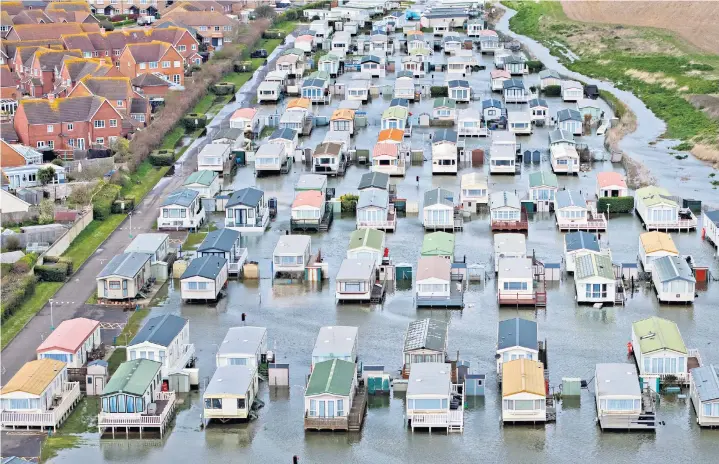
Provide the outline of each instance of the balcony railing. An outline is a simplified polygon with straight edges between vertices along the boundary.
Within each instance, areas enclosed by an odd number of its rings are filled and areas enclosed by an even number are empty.
[[[311,417],[306,414],[304,421],[304,429],[325,430],[348,430],[349,426],[348,417]]]
[[[238,256],[232,262],[228,263],[228,272],[231,274],[236,274],[240,272],[243,265],[246,261],[248,256],[247,248],[241,248],[238,252]]]
[[[34,427],[57,427],[77,401],[81,394],[80,387],[78,382],[65,382],[62,387],[62,395],[60,403],[50,411],[44,412],[31,412],[3,411],[0,415],[0,426],[5,427],[15,427],[19,426]]]
[[[195,356],[195,344],[185,344],[181,346],[182,350],[182,354],[173,365],[168,367],[167,369],[163,368],[163,376],[167,376],[167,374],[171,374],[182,371],[191,361]]]
[[[129,427],[151,426],[155,426],[159,427],[163,425],[167,419],[168,415],[174,410],[174,404],[176,400],[175,396],[175,392],[161,392],[155,392],[154,397],[154,401],[165,401],[169,402],[163,408],[159,415],[149,415],[145,413],[109,413],[101,412],[98,416],[98,427],[124,426]]]

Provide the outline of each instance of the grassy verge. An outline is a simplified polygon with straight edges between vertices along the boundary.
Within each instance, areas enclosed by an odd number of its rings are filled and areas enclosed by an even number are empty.
[[[3,322],[0,328],[0,335],[2,339],[0,345],[0,349],[4,349],[14,338],[33,316],[34,317],[47,302],[63,285],[61,282],[39,282],[36,286],[33,295],[23,303],[23,304],[13,315]],[[50,331],[49,326],[46,330]]]
[[[119,365],[127,359],[125,344],[132,340],[139,330],[143,321],[148,316],[150,309],[140,309],[140,310],[133,312],[121,333],[116,338],[116,342],[120,347],[115,348],[108,360],[108,370],[111,376],[115,372]]]
[[[193,249],[197,247],[204,239],[207,235],[207,232],[198,232],[194,233],[190,233],[185,241],[182,246],[184,250]]]
[[[76,270],[89,258],[102,243],[118,226],[125,219],[126,215],[122,214],[113,214],[103,221],[92,221],[75,239],[63,255],[71,259]]]
[[[685,97],[696,94],[700,95],[717,93],[714,73],[719,65],[716,57],[696,50],[671,33],[656,29],[584,23],[571,20],[566,17],[559,2],[527,2],[509,1],[505,4],[518,12],[510,21],[510,26],[513,31],[530,37],[542,43],[569,69],[588,76],[612,81],[616,87],[633,92],[660,118],[667,123],[666,137],[694,143],[704,143],[719,149],[719,122],[710,119],[705,113],[688,102]],[[579,60],[571,61],[564,55],[567,49],[579,56]]]
[[[168,171],[169,167],[153,167],[148,160],[144,160],[138,167],[136,171],[130,175],[130,182],[122,188],[121,192],[122,198],[132,197],[138,202],[151,190]]]
[[[45,462],[54,457],[62,450],[78,447],[82,444],[82,439],[78,434],[91,432],[95,430],[100,406],[100,397],[86,397],[81,400],[58,432],[48,437],[43,444],[41,452],[41,462]]]

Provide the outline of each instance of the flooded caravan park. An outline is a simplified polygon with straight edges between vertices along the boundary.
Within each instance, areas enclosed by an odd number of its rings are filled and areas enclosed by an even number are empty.
[[[700,430],[688,399],[663,394],[657,411],[661,424],[655,433],[602,433],[597,425],[593,392],[584,389],[579,399],[559,401],[556,422],[537,426],[506,426],[501,423],[501,400],[494,371],[498,321],[517,316],[538,321],[540,338],[548,341],[550,386],[560,385],[563,376],[591,380],[597,362],[626,362],[632,322],[655,315],[676,322],[688,347],[700,349],[704,363],[719,363],[719,282],[709,282],[691,306],[659,305],[652,290],[640,285],[629,295],[625,306],[596,308],[576,305],[572,278],[548,284],[546,309],[498,308],[495,275],[491,272],[492,238],[487,214],[473,215],[456,234],[455,255],[487,269],[487,280],[469,285],[463,311],[416,310],[413,289],[401,286],[390,291],[383,305],[335,304],[334,276],[345,256],[349,234],[356,228],[354,215],[337,216],[328,232],[311,235],[313,249],[320,248],[331,278],[315,285],[271,280],[270,262],[277,239],[289,229],[289,212],[297,179],[310,169],[298,161],[288,175],[256,178],[252,166],[242,167],[224,187],[229,190],[255,186],[278,200],[278,216],[265,234],[242,237],[250,259],[260,264],[260,280],[229,281],[226,297],[213,305],[183,304],[176,280],[169,282],[151,316],[172,313],[190,319],[190,337],[197,348],[200,379],[209,379],[215,370],[215,353],[229,327],[242,325],[242,313],[247,314],[247,325],[267,327],[270,346],[280,362],[290,364],[290,389],[273,389],[261,383],[259,399],[265,403],[252,423],[201,428],[202,400],[198,391],[186,396],[171,431],[162,440],[130,439],[100,440],[97,434],[87,434],[78,448],[61,451],[53,463],[291,462],[292,455],[310,463],[482,461],[493,462],[525,462],[532,458],[548,462],[625,462],[640,460],[710,462],[719,452],[719,430]],[[359,327],[359,359],[366,364],[380,364],[393,373],[401,367],[403,338],[408,322],[427,317],[449,322],[449,350],[488,376],[486,397],[468,398],[462,434],[413,432],[405,426],[403,393],[370,397],[367,418],[360,434],[305,433],[303,429],[304,388],[315,338],[320,326],[343,325]],[[716,191],[706,181],[707,166],[691,158],[679,162],[665,153],[667,141],[651,147],[647,144],[662,132],[662,125],[638,100],[623,92],[617,94],[636,112],[640,130],[622,141],[622,148],[645,163],[661,185],[675,194],[719,204]],[[424,191],[439,186],[459,193],[459,177],[431,175],[429,128],[414,128],[411,140],[413,149],[425,148],[425,163],[408,167],[405,178],[393,178],[398,197],[421,204]],[[543,262],[560,262],[563,251],[563,237],[550,213],[535,213],[530,219],[526,249]],[[614,263],[636,262],[641,224],[636,216],[610,214],[608,231],[601,238],[611,249]],[[417,263],[424,231],[416,213],[400,218],[396,232],[387,234],[387,245],[394,263]],[[712,247],[700,239],[701,222],[697,231],[672,234],[678,249],[719,276],[719,266]],[[390,100],[380,96],[362,107],[368,113],[368,126],[359,130],[352,142],[357,148],[371,149],[378,135],[380,116]],[[546,155],[539,164],[523,164],[521,176],[489,176],[490,190],[516,190],[521,199],[527,191],[529,173],[550,168]],[[623,169],[608,161],[596,161],[589,172],[559,179],[560,187],[594,193],[596,172]],[[367,167],[352,165],[344,176],[327,179],[338,195],[355,191]],[[493,68],[491,55],[481,58],[486,69],[468,76],[472,88],[489,97],[489,72]],[[548,128],[537,128],[532,136],[518,137],[523,147],[546,148]],[[319,128],[300,142],[312,149],[324,139],[327,128]],[[552,68],[557,64],[540,45],[531,43],[530,50]],[[432,111],[432,98],[409,105],[414,115]],[[603,148],[603,137],[587,136],[578,139],[596,151]],[[325,106],[314,106],[317,115],[329,116],[340,102],[339,98]],[[282,112],[283,104],[260,106],[263,116]],[[466,139],[467,147],[488,148],[489,139]],[[566,106],[559,98],[548,98],[551,114]],[[488,169],[463,163],[458,174]],[[426,80],[444,83],[444,74],[437,73]],[[677,169],[690,176],[686,182],[677,181]],[[337,82],[350,82],[354,73],[345,73]],[[528,86],[538,81],[535,74],[525,77]],[[389,75],[380,81],[392,85],[394,74]],[[506,27],[506,14],[498,28]],[[222,215],[212,219],[221,224]]]

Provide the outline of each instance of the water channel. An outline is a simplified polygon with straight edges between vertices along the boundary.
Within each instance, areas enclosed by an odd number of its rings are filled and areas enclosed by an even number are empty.
[[[152,310],[152,316],[171,312],[190,319],[190,335],[197,348],[201,378],[210,378],[214,371],[214,354],[229,327],[241,325],[241,313],[247,313],[249,325],[268,327],[269,343],[280,362],[290,363],[290,389],[275,390],[262,383],[259,397],[265,404],[255,422],[201,429],[201,398],[198,392],[186,396],[171,432],[162,440],[99,440],[98,434],[88,434],[80,447],[62,452],[53,462],[73,464],[78,463],[286,463],[296,454],[302,463],[481,462],[615,462],[712,462],[719,453],[719,431],[699,430],[689,400],[665,395],[659,407],[660,426],[655,434],[602,433],[595,422],[594,393],[585,389],[577,400],[560,402],[556,423],[538,426],[503,426],[501,422],[501,397],[494,373],[497,321],[517,316],[538,320],[540,337],[549,343],[550,384],[556,387],[564,376],[591,380],[596,362],[627,362],[626,346],[633,321],[656,315],[676,321],[688,347],[700,349],[705,362],[719,363],[719,284],[715,282],[701,290],[694,306],[659,306],[652,291],[642,287],[630,296],[626,306],[595,308],[575,305],[572,278],[548,286],[548,308],[537,311],[497,308],[495,280],[469,286],[464,311],[419,311],[414,307],[412,289],[393,289],[383,306],[335,305],[333,279],[346,252],[348,236],[355,228],[355,217],[337,218],[328,233],[312,235],[312,249],[321,248],[330,269],[330,280],[317,285],[272,282],[269,273],[271,255],[278,238],[289,226],[289,212],[295,181],[307,168],[298,163],[287,176],[255,178],[251,166],[241,169],[225,187],[233,189],[255,184],[280,203],[278,218],[264,235],[242,238],[252,260],[260,262],[261,280],[230,281],[227,297],[214,306],[183,304],[175,280],[163,292],[164,301]],[[365,364],[381,364],[394,371],[400,367],[403,335],[409,321],[427,317],[449,321],[449,349],[489,376],[486,397],[468,400],[464,434],[412,432],[405,426],[403,394],[371,398],[364,428],[360,434],[303,432],[303,392],[314,340],[321,325],[348,325],[360,327],[359,357]],[[476,215],[457,236],[456,255],[489,268],[493,242],[486,215]],[[610,217],[609,231],[601,237],[611,248],[614,262],[635,262],[641,224],[633,215]],[[532,217],[526,247],[547,263],[560,261],[564,236],[556,230],[553,216],[537,214]],[[458,192],[459,178],[431,176],[431,163],[409,167],[406,177],[395,179],[399,197],[420,202],[423,191],[440,185]],[[424,231],[416,215],[400,219],[397,232],[386,237],[394,261],[416,264]],[[652,159],[646,143],[661,133],[661,123],[629,93],[619,93],[637,114],[641,127],[623,148]],[[712,248],[694,232],[673,235],[678,248],[719,272]],[[491,189],[526,191],[528,172],[550,168],[545,159],[541,165],[526,165],[520,176],[491,178]],[[593,192],[596,171],[622,169],[608,162],[597,162],[593,172],[559,179],[566,188]],[[354,191],[366,167],[352,166],[344,178],[331,178],[328,184],[340,194]],[[380,128],[372,124],[358,131],[354,144],[370,149]],[[487,89],[491,57],[482,58],[488,69],[471,75],[472,88]],[[547,128],[519,140],[526,146],[546,146]],[[371,121],[379,116],[389,101],[378,97],[365,107]],[[429,150],[428,130],[416,130],[411,145]],[[325,128],[319,128],[303,144],[311,148],[323,139]],[[431,98],[410,106],[414,114],[431,111]],[[552,59],[534,43],[531,50],[552,67]],[[591,136],[580,140],[598,149],[602,146],[601,137]],[[677,185],[676,172],[661,183],[671,190]],[[339,102],[316,109],[320,115],[329,115]],[[281,111],[281,107],[261,106],[263,114]],[[474,139],[467,146],[487,146],[488,140]],[[552,113],[563,105],[559,99],[551,99]],[[473,169],[463,166],[460,175]],[[351,73],[339,78],[349,82]],[[649,167],[664,164],[657,159]],[[506,18],[499,26],[506,29]]]

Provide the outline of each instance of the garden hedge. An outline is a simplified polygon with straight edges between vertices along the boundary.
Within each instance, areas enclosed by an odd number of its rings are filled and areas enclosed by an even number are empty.
[[[133,210],[135,205],[135,201],[134,197],[127,197],[118,199],[113,202],[112,209],[112,214],[121,214]]]
[[[634,208],[634,198],[629,196],[624,197],[603,197],[598,199],[597,206],[598,212],[607,213],[607,205],[609,205],[609,213],[626,213],[631,212]]]
[[[98,193],[94,196],[92,201],[93,205],[94,220],[102,221],[108,218],[112,212],[112,205],[119,195],[121,188],[120,186],[108,183],[104,185]]]
[[[341,212],[355,212],[357,204],[359,197],[358,195],[350,194],[345,194],[340,197],[341,205]]]
[[[203,113],[188,113],[182,120],[184,127],[189,131],[193,131],[199,128],[205,127],[207,120],[207,116]]]
[[[156,150],[151,153],[149,157],[149,161],[151,165],[156,167],[167,166],[172,166],[175,161],[175,156],[174,150],[168,149],[164,149],[162,150]]]
[[[35,265],[37,261],[37,256],[33,253],[28,253],[12,265],[12,271],[17,274],[23,274],[29,272]]]
[[[431,97],[435,98],[438,97],[448,97],[448,88],[445,86],[432,86],[430,89]]]
[[[3,291],[2,298],[2,320],[5,320],[13,314],[22,304],[27,299],[35,292],[36,279],[35,275],[30,274],[21,279],[14,280],[11,282],[5,282],[3,286],[8,291]]]
[[[529,73],[536,73],[541,71],[545,68],[543,63],[541,61],[537,60],[530,60],[526,62],[528,69]]]
[[[546,96],[553,97],[557,97],[561,95],[561,86],[559,86],[552,85],[544,88],[542,92]]]
[[[248,61],[237,61],[233,63],[233,68],[234,72],[238,73],[243,72],[251,72],[252,70],[252,62]]]
[[[235,92],[235,86],[233,83],[225,82],[221,82],[212,86],[211,89],[214,94],[218,96],[222,96],[229,95]]]
[[[68,268],[67,263],[55,263],[57,264],[45,265],[39,265],[35,267],[34,271],[39,280],[45,282],[63,282],[66,280],[68,273]]]

